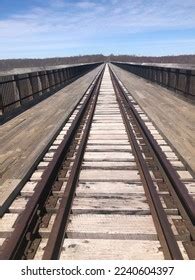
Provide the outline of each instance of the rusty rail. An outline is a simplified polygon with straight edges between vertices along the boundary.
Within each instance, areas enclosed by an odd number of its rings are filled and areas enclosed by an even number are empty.
[[[39,221],[40,217],[45,211],[44,207],[45,203],[51,192],[52,186],[56,179],[60,167],[67,153],[81,122],[84,115],[87,107],[89,104],[98,85],[102,75],[103,70],[102,70],[93,86],[90,91],[78,113],[71,125],[68,131],[66,136],[58,148],[55,154],[53,160],[49,164],[43,174],[42,179],[38,183],[35,190],[34,194],[28,202],[24,211],[20,217],[11,236],[7,239],[5,244],[0,253],[0,259],[4,260],[13,259],[23,259],[25,249],[37,229],[37,221]]]
[[[168,258],[171,259],[179,260],[183,259],[169,222],[166,214],[164,210],[158,194],[150,174],[148,168],[144,159],[140,148],[136,139],[132,128],[127,117],[127,113],[129,113],[129,105],[126,98],[122,88],[119,83],[112,71],[110,71],[115,91],[118,101],[121,112],[126,128],[129,140],[131,142],[133,151],[137,162],[144,187],[146,191],[146,195],[148,196],[148,200],[150,201],[151,209],[156,218],[154,219],[159,235],[168,255]],[[125,109],[127,112],[126,114]]]
[[[52,187],[58,177],[58,173],[63,162],[67,155],[81,124],[85,121],[84,128],[80,142],[73,165],[70,172],[65,190],[60,203],[59,209],[57,214],[43,255],[43,259],[57,259],[60,255],[61,249],[65,236],[65,232],[79,175],[81,165],[92,121],[102,77],[104,72],[102,70],[81,107],[76,117],[72,123],[68,131],[66,136],[60,145],[52,160],[44,172],[41,179],[37,185],[34,193],[27,204],[25,209],[15,226],[14,231],[6,241],[0,253],[0,259],[21,259],[25,258],[26,248],[29,248],[29,243],[32,243],[38,231],[42,218],[45,213],[45,206],[48,198],[52,192]],[[194,221],[194,205],[187,205],[190,197],[178,182],[179,178],[166,158],[163,153],[136,111],[118,81],[115,74],[111,71],[111,76],[119,104],[121,112],[136,161],[140,169],[140,173],[147,196],[150,203],[151,211],[154,216],[154,220],[161,243],[166,251],[166,255],[170,259],[182,259],[181,253],[165,212],[163,208],[154,184],[145,161],[130,124],[128,117],[131,115],[135,123],[143,133],[144,136],[152,147],[160,163],[163,167],[168,177],[177,193],[181,200],[185,202],[184,206],[193,223]]]
[[[183,183],[180,179],[179,176],[171,164],[167,159],[165,155],[162,151],[158,144],[151,134],[149,130],[137,112],[129,99],[125,93],[122,88],[120,89],[124,96],[128,105],[128,107],[132,112],[133,115],[140,127],[143,133],[147,139],[155,154],[160,164],[165,172],[167,177],[172,185],[181,202],[189,217],[193,225],[195,225],[195,204],[191,195],[189,194],[187,189]]]
[[[98,81],[93,94],[90,111],[81,140],[78,151],[77,151],[75,160],[68,179],[64,194],[63,195],[55,221],[46,246],[44,251],[43,258],[44,260],[58,259],[61,251],[61,247],[65,236],[65,232],[67,227],[68,219],[71,208],[72,202],[74,195],[79,175],[83,157],[91,126],[98,96],[102,76],[104,75],[102,71],[101,77]]]

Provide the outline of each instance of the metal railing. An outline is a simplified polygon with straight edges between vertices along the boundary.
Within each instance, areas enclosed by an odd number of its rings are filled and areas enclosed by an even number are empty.
[[[176,68],[147,65],[135,64],[131,63],[111,62],[115,65],[118,66],[123,69],[128,71],[141,77],[151,81],[159,84],[178,93],[181,93],[187,97],[192,97],[194,100],[195,96],[195,70],[191,69]]]
[[[86,73],[102,63],[91,63],[89,64],[85,64],[79,65],[63,68],[48,70],[34,72],[22,74],[14,75],[0,76],[0,116],[2,117],[7,114],[10,114],[23,107],[23,105],[31,103],[37,101],[42,98],[46,97],[47,94],[53,93],[63,87],[73,79]]]

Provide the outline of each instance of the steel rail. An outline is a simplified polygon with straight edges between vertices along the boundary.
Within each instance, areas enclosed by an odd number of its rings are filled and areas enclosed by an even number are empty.
[[[43,258],[41,259],[48,260],[53,260],[58,259],[61,252],[62,246],[64,239],[68,222],[69,215],[71,210],[71,207],[75,193],[76,188],[79,176],[81,166],[85,149],[87,142],[92,122],[97,101],[99,91],[101,83],[101,79],[99,79],[98,84],[93,94],[93,98],[89,114],[83,133],[76,156],[68,179],[64,193],[62,197],[58,212],[55,219],[47,244],[44,250]],[[102,79],[103,74],[102,72],[101,77]]]
[[[5,241],[2,249],[0,252],[0,260],[17,259],[21,259],[23,255],[25,246],[31,238],[31,235],[34,231],[34,227],[36,224],[40,214],[51,191],[52,186],[57,176],[60,167],[67,153],[80,124],[83,116],[88,105],[93,95],[93,93],[101,77],[103,70],[99,74],[96,81],[93,85],[89,93],[81,107],[79,111],[71,125],[64,139],[58,148],[53,158],[53,159],[43,173],[42,178],[37,185],[34,193],[28,202],[24,211],[21,215],[17,223],[13,232],[9,238]]]
[[[73,112],[82,100],[83,96],[82,95],[69,113],[66,118],[57,130],[52,137],[49,142],[40,154],[38,158],[33,164],[29,170],[27,175],[25,177],[24,181],[22,181],[22,183],[20,187],[11,201],[7,205],[7,209],[18,195],[20,191],[24,186],[27,182],[30,177],[33,174],[34,170],[40,161],[44,156],[49,149],[52,144],[57,136],[58,136],[60,132],[63,128],[67,122],[68,118],[69,119]],[[0,218],[3,216],[6,210],[5,208],[3,211],[1,209],[0,214]],[[91,83],[87,88],[85,92],[89,91],[91,86]],[[99,71],[95,76],[94,81],[95,81],[98,76]]]
[[[154,222],[155,222],[157,229],[158,233],[160,229],[160,234],[162,243],[166,246],[166,250],[168,254],[170,259],[179,260],[183,259],[169,222],[166,214],[164,210],[155,186],[152,179],[145,161],[143,157],[142,152],[135,137],[133,130],[128,119],[127,114],[129,107],[127,101],[124,97],[122,89],[115,75],[110,71],[113,84],[119,105],[121,112],[126,128],[129,140],[132,144],[132,148],[134,152],[135,157],[139,167],[140,174],[142,178],[144,186],[149,196],[150,202],[151,200],[153,213],[155,214]],[[156,220],[158,223],[157,225]]]
[[[129,109],[132,111],[133,115],[140,127],[142,131],[153,150],[155,154],[167,177],[181,202],[193,225],[195,225],[195,202],[194,202],[192,197],[189,193],[184,183],[180,180],[179,176],[171,164],[168,160],[158,144],[151,134],[144,122],[139,115],[129,99],[122,88],[121,87],[121,91],[125,98],[128,104]],[[115,73],[114,76],[116,77]]]

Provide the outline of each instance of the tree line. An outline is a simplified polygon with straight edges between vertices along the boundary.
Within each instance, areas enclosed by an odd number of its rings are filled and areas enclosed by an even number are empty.
[[[53,57],[55,58],[31,59],[26,58],[24,59],[4,59],[0,60],[0,71],[7,71],[11,70],[15,68],[40,67],[54,66],[68,64],[89,63],[106,61],[104,62],[113,61],[129,62],[144,63],[166,63],[189,64],[195,64],[195,55],[182,55],[172,56],[174,55],[166,56],[147,56],[125,55],[116,55],[112,54],[107,56],[100,54],[95,55],[83,55],[67,57]]]

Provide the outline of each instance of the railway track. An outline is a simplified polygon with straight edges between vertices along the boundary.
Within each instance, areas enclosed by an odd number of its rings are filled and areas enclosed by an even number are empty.
[[[159,132],[114,73],[111,66],[106,65],[104,70],[100,71],[58,135],[39,164],[31,177],[9,206],[0,220],[0,259],[195,259],[195,182],[193,177]]]

